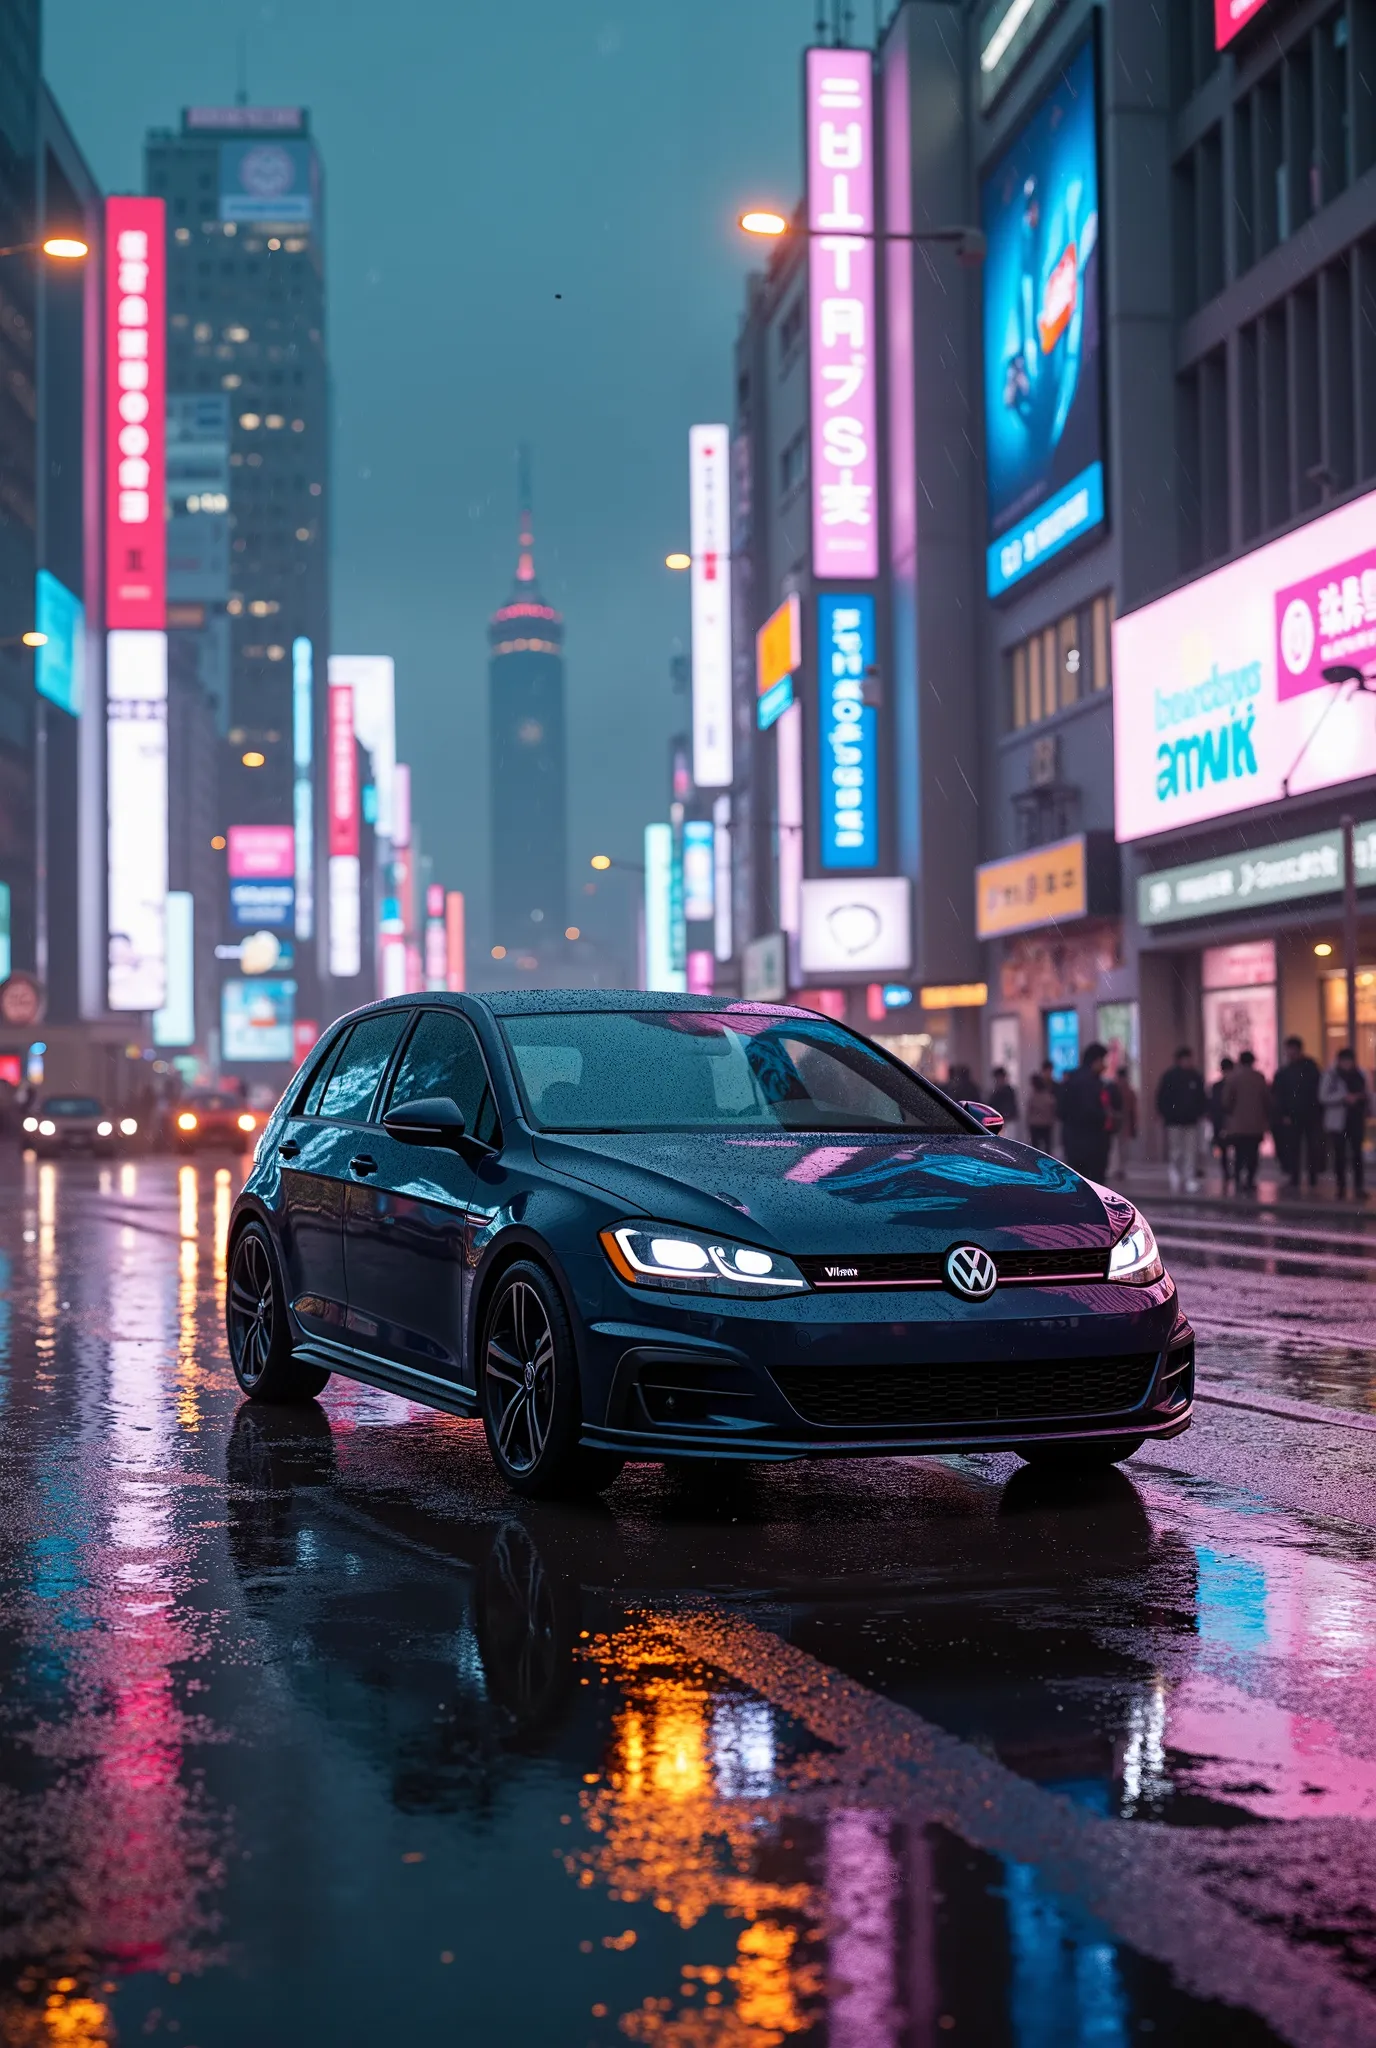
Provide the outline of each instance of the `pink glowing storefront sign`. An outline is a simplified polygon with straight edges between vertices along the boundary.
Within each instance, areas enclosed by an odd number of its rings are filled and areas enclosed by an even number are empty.
[[[106,201],[106,626],[160,630],[165,626],[165,207],[162,199],[116,196]]]
[[[1339,664],[1365,666],[1376,649],[1376,547],[1279,591],[1276,598],[1277,658],[1277,694],[1280,701],[1325,686],[1323,667]]]
[[[878,575],[878,492],[876,405],[874,178],[871,58],[866,51],[813,48],[806,55],[811,372],[813,573],[817,579],[867,579]]]
[[[230,879],[295,879],[295,832],[292,826],[268,825],[236,825],[228,828],[227,870]]]
[[[1132,841],[1276,803],[1288,792],[1297,796],[1376,774],[1376,723],[1368,698],[1323,682],[1322,668],[1333,662],[1365,669],[1376,655],[1376,551],[1372,545],[1376,493],[1369,493],[1117,620],[1113,630],[1113,705],[1115,748],[1115,826],[1119,841]]]

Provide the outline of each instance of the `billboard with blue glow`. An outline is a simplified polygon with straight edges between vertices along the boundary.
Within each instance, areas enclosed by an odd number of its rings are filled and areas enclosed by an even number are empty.
[[[1105,512],[1102,415],[1103,356],[1099,296],[1099,227],[1095,44],[1091,37],[1072,56],[1006,152],[982,180],[982,223],[988,244],[984,276],[986,472],[988,503],[988,592],[997,597],[1050,558],[1102,525]]]
[[[877,800],[877,712],[865,702],[865,675],[875,662],[875,602],[870,594],[825,594],[818,599],[818,660],[820,843],[821,863],[824,869],[873,869],[879,860]]]

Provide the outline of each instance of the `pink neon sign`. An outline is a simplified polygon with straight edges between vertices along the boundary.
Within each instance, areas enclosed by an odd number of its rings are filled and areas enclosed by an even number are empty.
[[[873,119],[871,59],[866,51],[814,48],[807,52],[806,73],[811,371],[813,572],[818,579],[865,579],[878,575]]]
[[[1260,10],[1266,4],[1266,0],[1215,0],[1215,37],[1217,49],[1222,50]]]
[[[106,623],[109,627],[162,630],[165,625],[165,207],[162,199],[119,196],[106,201],[106,544],[107,566]]]

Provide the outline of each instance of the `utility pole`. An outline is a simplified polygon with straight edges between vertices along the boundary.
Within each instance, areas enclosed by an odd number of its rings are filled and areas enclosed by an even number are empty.
[[[1348,1041],[1355,1057],[1358,1051],[1357,1038],[1358,903],[1355,852],[1355,825],[1352,815],[1344,815],[1340,820],[1343,854],[1344,895],[1343,935],[1346,984],[1347,1027]]]

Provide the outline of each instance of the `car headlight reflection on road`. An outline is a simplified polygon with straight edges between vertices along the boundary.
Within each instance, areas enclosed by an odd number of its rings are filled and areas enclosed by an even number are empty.
[[[97,1135],[103,1138],[113,1135],[113,1124],[109,1121],[100,1121],[97,1126]]]
[[[56,1123],[49,1119],[42,1119],[37,1126],[38,1134],[46,1137],[50,1137],[56,1134]]]
[[[1113,1247],[1110,1257],[1108,1279],[1141,1286],[1148,1285],[1163,1277],[1164,1267],[1151,1226],[1138,1211],[1128,1230]]]
[[[197,1128],[198,1120],[194,1113],[183,1111],[178,1115],[177,1124],[180,1131],[191,1132]]]
[[[759,1297],[760,1293],[806,1291],[807,1283],[792,1261],[780,1254],[672,1226],[649,1224],[627,1224],[599,1233],[600,1242],[615,1271],[627,1284],[671,1290]]]
[[[137,1120],[131,1117],[126,1117],[120,1120],[119,1128],[121,1133],[127,1137],[135,1135],[138,1129]]]

